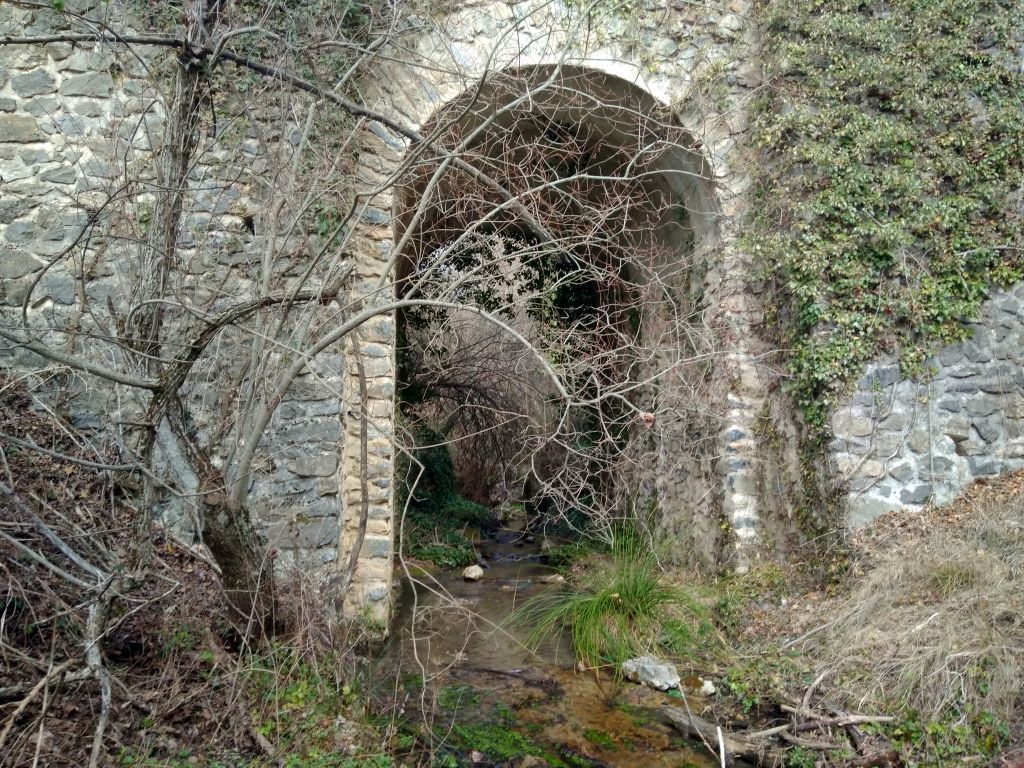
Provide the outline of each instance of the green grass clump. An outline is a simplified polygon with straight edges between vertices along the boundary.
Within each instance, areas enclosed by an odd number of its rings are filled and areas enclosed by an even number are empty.
[[[667,653],[676,656],[690,656],[702,649],[717,637],[707,611],[685,591],[667,582],[649,543],[624,533],[615,539],[609,561],[593,567],[587,575],[588,588],[548,591],[528,600],[513,616],[513,622],[528,627],[524,643],[535,648],[548,638],[568,630],[578,657],[587,665],[618,664],[627,659],[648,652]]]

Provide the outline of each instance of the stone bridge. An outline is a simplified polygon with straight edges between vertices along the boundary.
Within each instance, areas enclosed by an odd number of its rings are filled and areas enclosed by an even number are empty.
[[[280,563],[319,573],[326,584],[350,561],[358,563],[345,610],[383,619],[390,610],[396,527],[394,500],[396,319],[393,311],[396,238],[405,236],[401,201],[418,190],[403,179],[406,158],[442,116],[471,98],[492,106],[496,75],[524,90],[538,89],[537,113],[586,123],[608,142],[626,142],[612,114],[624,109],[638,119],[672,123],[684,138],[656,169],[659,188],[687,213],[692,239],[666,243],[689,263],[684,290],[716,340],[703,401],[702,448],[693,452],[683,435],[660,432],[656,481],[667,538],[743,570],[775,552],[792,535],[806,480],[797,447],[801,433],[761,326],[763,316],[756,261],[740,239],[749,204],[748,103],[760,86],[758,32],[746,0],[733,0],[719,7],[681,2],[588,6],[528,0],[472,4],[427,20],[384,52],[359,90],[367,107],[385,119],[363,121],[355,175],[359,204],[346,306],[367,318],[356,330],[315,358],[287,392],[261,444],[272,460],[254,468],[250,504],[269,537],[281,550]],[[119,301],[133,247],[111,243],[103,269],[46,267],[76,242],[119,174],[147,159],[156,139],[138,140],[140,123],[157,137],[164,122],[147,68],[114,46],[54,43],[4,47],[0,61],[0,273],[8,318],[16,316],[29,289],[31,322],[54,330],[82,320],[83,294],[96,303]],[[1020,287],[991,299],[973,340],[941,352],[929,382],[906,382],[888,360],[872,365],[831,421],[835,437],[820,465],[815,492],[839,499],[849,524],[861,524],[887,510],[949,499],[967,482],[1024,467],[1024,291]],[[265,203],[259,142],[249,135],[234,145],[212,145],[193,174],[196,189],[185,217],[185,250],[196,258],[189,285],[200,292],[206,271],[226,267],[235,294],[259,291],[256,269],[269,237],[249,213]],[[70,402],[79,428],[98,429],[103,413],[126,408],[130,397],[85,384]],[[0,6],[3,34],[44,35],[62,27],[48,11],[21,11]],[[543,82],[592,98],[571,110],[544,94]],[[11,343],[4,353],[14,368],[39,371],[39,358]],[[222,395],[199,388],[194,396],[213,422]],[[176,508],[169,521],[185,536],[192,535],[187,512]],[[164,462],[176,466],[173,447],[164,446]]]

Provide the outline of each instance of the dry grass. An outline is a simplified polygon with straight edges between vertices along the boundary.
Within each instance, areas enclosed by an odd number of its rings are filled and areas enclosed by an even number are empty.
[[[939,511],[921,516],[920,534],[900,537],[872,562],[868,571],[847,594],[833,602],[833,624],[805,640],[805,649],[836,669],[838,687],[858,706],[910,707],[927,718],[966,716],[988,710],[1009,721],[1020,717],[1024,703],[1024,494],[1017,492],[1004,499],[988,493],[980,504],[967,498],[954,512]]]

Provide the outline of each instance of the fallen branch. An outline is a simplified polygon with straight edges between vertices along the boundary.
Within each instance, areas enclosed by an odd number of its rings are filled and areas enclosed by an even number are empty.
[[[728,758],[750,760],[766,768],[779,768],[785,765],[788,745],[821,752],[847,749],[848,745],[802,738],[796,734],[833,728],[847,728],[857,724],[891,722],[893,717],[883,716],[842,714],[838,716],[822,716],[802,707],[785,706],[781,709],[795,715],[810,719],[806,722],[783,724],[759,731],[736,733],[725,732],[716,724],[676,707],[664,707],[659,711],[668,721],[687,738],[700,739],[714,752],[710,745],[717,742]],[[883,754],[864,756],[881,762],[864,762],[865,766],[876,765],[888,765],[889,752]],[[785,744],[772,743],[775,738]]]
[[[739,758],[754,761],[757,765],[767,768],[783,768],[786,761],[786,748],[773,746],[767,743],[765,739],[747,739],[742,736],[721,731],[716,724],[676,707],[662,707],[659,712],[668,722],[687,738],[698,738],[706,742],[719,743],[724,750],[727,765],[732,764],[732,759]]]

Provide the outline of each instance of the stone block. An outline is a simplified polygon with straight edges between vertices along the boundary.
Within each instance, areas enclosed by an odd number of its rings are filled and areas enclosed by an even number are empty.
[[[907,440],[907,445],[914,453],[921,454],[929,452],[931,448],[931,439],[927,428],[923,425],[917,425],[912,431]]]
[[[961,350],[965,358],[970,361],[976,363],[989,363],[992,359],[991,344],[987,338],[983,339],[974,339],[966,341],[961,344]]]
[[[1001,405],[1000,398],[993,396],[984,394],[969,398],[966,402],[966,409],[969,414],[976,417],[987,417],[999,410]]]
[[[900,492],[900,501],[904,504],[923,504],[932,496],[932,485],[929,483],[921,483],[923,484],[914,485],[903,488]]]
[[[93,72],[66,78],[60,87],[61,96],[81,96],[99,98],[107,98],[112,94],[114,87],[113,81],[110,75],[104,72]]]
[[[1000,471],[1000,462],[997,458],[986,455],[968,456],[968,466],[973,477],[991,476],[998,475]]]
[[[880,365],[878,366],[870,366],[867,373],[857,382],[857,389],[864,391],[873,392],[881,388],[885,388],[897,383],[900,379],[899,365]]]
[[[907,483],[913,479],[915,472],[915,465],[908,461],[899,461],[892,464],[888,469],[889,476],[901,483]]]
[[[28,116],[18,115],[0,114],[0,142],[13,143],[29,143],[45,141],[46,135],[34,119]]]
[[[53,42],[45,45],[45,50],[55,62],[62,61],[68,58],[74,52],[74,47],[71,43],[63,42]]]
[[[31,242],[37,236],[37,229],[35,223],[31,221],[18,221],[9,225],[4,233],[4,237],[8,242],[16,244],[22,244]]]
[[[44,263],[34,256],[18,248],[5,244],[0,246],[0,278],[7,280],[15,280],[42,269]]]
[[[47,70],[40,68],[32,71],[14,76],[11,80],[11,86],[17,95],[24,98],[52,93],[56,90],[56,80]]]
[[[987,376],[983,377],[979,377],[978,387],[982,392],[990,394],[1008,394],[1019,390],[1020,384],[1016,381],[1014,376]]]
[[[301,477],[326,477],[332,475],[336,472],[338,465],[337,454],[322,454],[314,457],[304,457],[285,460],[284,465],[288,470]]]
[[[374,536],[366,536],[360,554],[360,558],[379,559],[390,559],[393,553],[392,543],[390,538]]]
[[[980,382],[983,380],[981,376],[973,375],[968,377],[957,379],[952,379],[946,388],[948,392],[966,394],[973,394],[978,392],[980,387]]]
[[[991,419],[979,420],[975,422],[974,427],[981,438],[988,443],[992,443],[1000,438],[1002,434],[1002,427],[998,420]]]
[[[372,602],[379,602],[387,599],[390,593],[389,587],[385,584],[378,584],[378,585],[366,588],[363,593],[367,601]]]
[[[74,167],[69,165],[51,169],[42,172],[39,176],[40,180],[51,183],[62,184],[70,184],[75,183],[78,179],[78,173]]]
[[[972,365],[960,362],[958,364],[952,365],[946,371],[949,377],[954,378],[965,378],[977,375],[979,373],[977,366]]]
[[[31,212],[36,206],[36,202],[30,198],[22,197],[0,199],[0,224],[7,224]]]
[[[876,433],[873,438],[874,452],[876,455],[887,457],[896,454],[905,443],[907,437],[905,433],[901,431],[889,431]]]
[[[858,437],[865,437],[871,434],[874,428],[874,422],[870,419],[856,414],[849,410],[845,410],[838,413],[832,420],[833,431],[837,437],[844,438],[849,436]]]
[[[972,422],[962,416],[958,416],[947,419],[943,426],[942,431],[947,435],[955,442],[966,440],[971,436]]]
[[[311,521],[285,523],[274,523],[267,527],[265,534],[269,543],[283,549],[313,549],[323,546],[331,545],[337,542],[340,531],[337,520],[330,518],[324,518]]]

